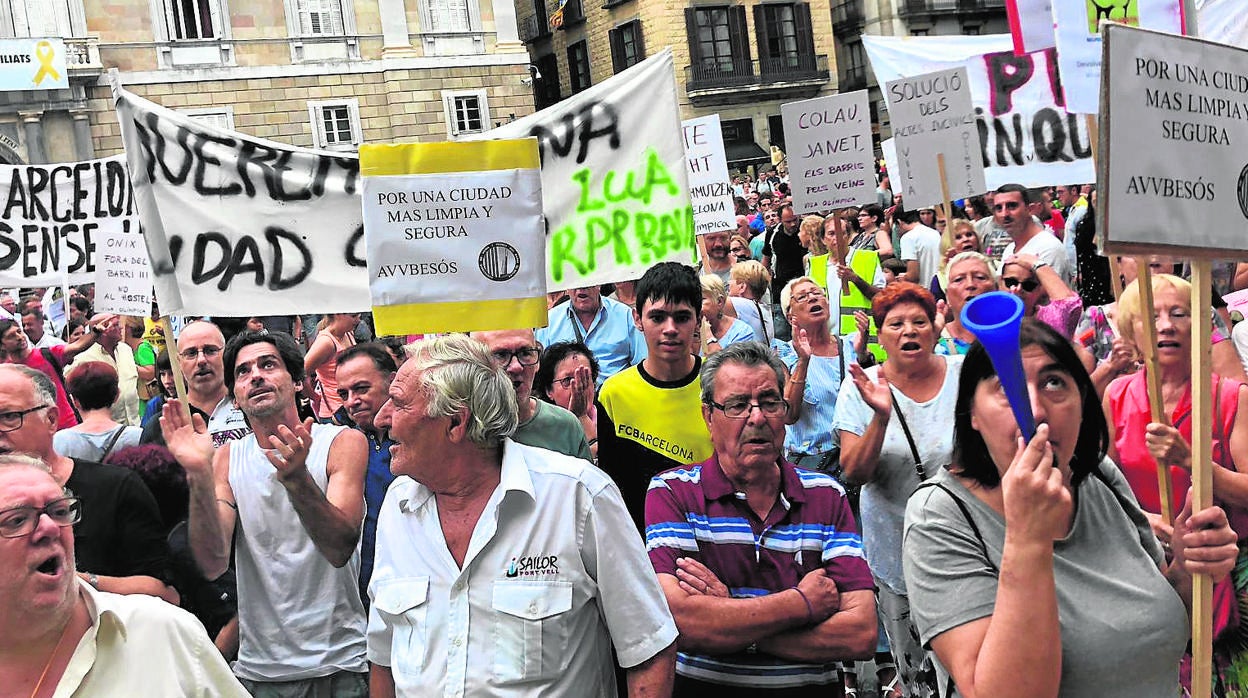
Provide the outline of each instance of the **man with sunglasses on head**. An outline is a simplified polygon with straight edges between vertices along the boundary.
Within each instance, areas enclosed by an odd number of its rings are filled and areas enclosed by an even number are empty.
[[[0,454],[0,570],[0,683],[6,696],[204,696],[242,698],[247,695],[194,616],[165,602],[142,595],[123,596],[99,591],[76,574],[75,559],[82,557],[76,543],[77,531],[94,502],[65,489],[47,462],[29,456]],[[4,426],[13,423],[7,415],[0,415]]]
[[[40,371],[22,365],[0,364],[0,455],[26,454],[37,458],[47,465],[58,484],[71,490],[89,504],[73,532],[77,545],[77,575],[96,589],[123,594],[141,593],[157,596],[176,602],[177,596],[165,583],[168,573],[168,548],[158,506],[152,494],[135,473],[122,468],[64,456],[56,452],[53,440],[59,418],[53,381]]]
[[[741,342],[708,357],[701,369],[701,413],[715,449],[707,460],[661,473],[651,481],[645,500],[646,543],[652,565],[681,634],[674,694],[675,698],[713,695],[728,698],[762,697],[811,698],[842,695],[837,661],[870,658],[876,646],[877,626],[873,582],[844,489],[830,476],[800,468],[782,458],[786,415],[784,368],[768,347],[756,342]]]
[[[577,417],[565,409],[538,399],[532,395],[532,388],[542,351],[531,330],[475,331],[470,336],[486,345],[497,363],[508,376],[516,393],[519,422],[515,431],[510,438],[521,444],[542,448],[593,462],[593,458],[583,429]]]
[[[1073,276],[1069,260],[1061,242],[1045,228],[1029,211],[1032,195],[1029,189],[1019,184],[1004,184],[996,190],[993,202],[994,222],[1009,234],[1011,242],[1002,252],[1001,258],[1005,259],[1015,254],[1029,254],[1037,257],[1041,263],[1051,266],[1063,281],[1069,284]]]
[[[209,321],[200,320],[187,324],[178,335],[176,343],[177,357],[186,388],[186,396],[192,411],[204,418],[214,446],[218,448],[229,441],[242,438],[251,433],[251,429],[242,413],[235,404],[225,385],[222,353],[225,345],[225,338],[218,326]],[[144,427],[140,443],[165,444],[158,419],[153,418]]]

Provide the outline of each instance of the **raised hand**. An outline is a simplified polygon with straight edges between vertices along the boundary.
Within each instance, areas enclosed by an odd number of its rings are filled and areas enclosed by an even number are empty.
[[[579,418],[584,416],[587,412],[594,399],[594,385],[589,366],[578,366],[575,370],[573,376],[573,388],[570,395],[567,409]]]
[[[160,421],[161,430],[168,449],[188,473],[211,472],[214,452],[212,437],[208,434],[205,420],[199,414],[192,414],[189,422],[184,414],[179,400],[170,399],[163,406]]]
[[[1049,426],[1041,423],[1030,443],[1025,444],[1020,436],[1017,442],[1018,449],[1010,466],[1002,479],[1002,491],[1004,502],[1007,542],[1012,540],[1022,543],[1051,545],[1053,541],[1068,535],[1073,513],[1073,497],[1063,472],[1056,466],[1054,452],[1049,441]]]
[[[792,346],[800,361],[805,361],[809,359],[811,355],[811,346],[808,332],[804,329],[798,329],[793,339]]]
[[[278,427],[278,431],[269,438],[271,448],[262,450],[266,457],[277,471],[279,479],[286,479],[304,472],[306,468],[306,461],[312,442],[310,431],[314,422],[309,417],[301,424],[296,425],[294,429],[282,425]]]
[[[885,417],[891,413],[892,405],[892,397],[889,383],[881,370],[875,382],[872,381],[863,368],[855,364],[850,364],[848,368],[853,382],[864,402],[880,416]]]

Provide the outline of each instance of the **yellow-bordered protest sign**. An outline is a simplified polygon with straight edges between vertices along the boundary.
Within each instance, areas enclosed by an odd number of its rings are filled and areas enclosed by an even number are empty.
[[[539,152],[536,138],[490,141],[365,145],[360,147],[363,217],[374,321],[379,335],[539,327],[546,325],[546,269]]]

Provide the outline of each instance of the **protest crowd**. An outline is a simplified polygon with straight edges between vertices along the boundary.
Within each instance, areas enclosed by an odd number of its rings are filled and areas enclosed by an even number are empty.
[[[0,299],[0,546],[0,695],[434,696],[858,696],[863,682],[877,684],[880,696],[1014,695],[1173,696],[1190,682],[1189,621],[1193,573],[1215,576],[1215,692],[1242,696],[1248,571],[1237,540],[1248,528],[1247,323],[1221,299],[1248,287],[1248,261],[1216,263],[1211,307],[1194,297],[1182,259],[1147,257],[1154,309],[1142,308],[1136,258],[1105,259],[1095,246],[1097,193],[1090,184],[1032,188],[1009,184],[945,208],[908,208],[880,167],[877,203],[804,217],[795,215],[784,165],[733,178],[737,229],[700,235],[698,266],[661,261],[636,280],[550,293],[544,328],[375,338],[368,314],[197,318],[123,317],[93,311],[93,287],[15,292]],[[1022,300],[1021,353],[1037,432],[1025,443],[988,356],[960,314],[970,300],[998,289]],[[1190,501],[1193,313],[1212,313],[1214,507],[1193,511]],[[1139,346],[1145,312],[1156,314],[1155,347],[1167,423],[1152,421]],[[1172,471],[1171,502],[1161,502],[1156,462]]]

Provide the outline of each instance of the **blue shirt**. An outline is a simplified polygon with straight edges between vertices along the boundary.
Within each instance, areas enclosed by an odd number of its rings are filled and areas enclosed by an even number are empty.
[[[394,442],[373,431],[364,429],[354,424],[346,412],[345,407],[340,407],[334,415],[335,423],[350,427],[365,434],[369,445],[369,456],[364,484],[364,494],[366,502],[366,515],[363,523],[360,550],[361,562],[359,580],[360,593],[366,608],[369,606],[368,585],[372,575],[374,564],[377,523],[381,507],[388,489],[395,478],[390,469],[390,447]]]
[[[801,414],[797,422],[786,427],[785,449],[789,452],[810,455],[819,455],[838,447],[838,435],[830,426],[835,419],[837,398],[843,380],[842,369],[857,361],[853,343],[846,338],[842,338],[839,343],[844,361],[837,357],[811,356],[807,371],[803,392]],[[773,345],[783,363],[791,372],[799,361],[791,342],[778,342]]]
[[[579,341],[586,344],[599,363],[600,373],[597,382],[599,388],[606,379],[622,370],[637,364],[646,358],[648,354],[644,334],[635,326],[632,307],[603,296],[601,300],[602,306],[587,330],[581,325],[568,301],[549,310],[548,327],[535,330],[536,339],[546,348],[558,342]]]

